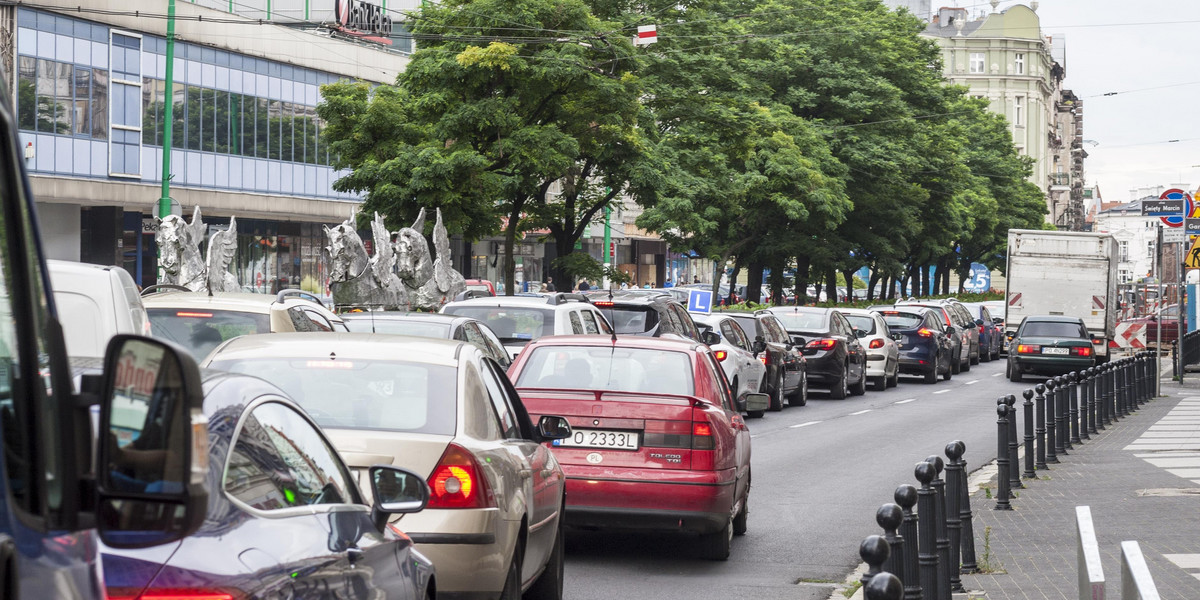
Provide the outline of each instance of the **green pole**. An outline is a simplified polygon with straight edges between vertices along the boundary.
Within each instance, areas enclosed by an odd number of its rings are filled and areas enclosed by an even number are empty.
[[[173,114],[173,67],[175,32],[175,15],[176,5],[175,0],[168,0],[167,41],[166,53],[165,94],[163,128],[163,153],[161,195],[158,206],[158,217],[163,218],[169,215],[171,210],[170,189],[170,154],[172,146]]]

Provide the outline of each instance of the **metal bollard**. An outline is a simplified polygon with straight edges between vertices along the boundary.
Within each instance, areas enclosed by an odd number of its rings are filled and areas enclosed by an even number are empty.
[[[962,475],[960,479],[959,496],[960,501],[959,512],[962,529],[961,548],[961,572],[969,574],[978,572],[978,566],[976,562],[975,543],[972,524],[973,516],[970,501],[970,495],[967,477],[967,462],[962,458],[965,453],[965,443],[957,441],[957,451],[959,456],[957,463],[961,470]]]
[[[1055,416],[1055,453],[1056,457],[1068,455],[1067,449],[1069,434],[1069,429],[1066,422],[1067,406],[1067,396],[1066,381],[1061,375],[1054,378],[1055,384],[1055,393],[1056,397],[1055,402],[1056,407]]]
[[[884,531],[884,537],[889,548],[888,556],[881,568],[882,572],[901,573],[903,568],[903,537],[896,532],[903,522],[903,511],[897,504],[885,503],[876,512],[876,522]],[[869,577],[865,576],[862,579],[864,586]]]
[[[918,559],[920,570],[920,581],[924,600],[938,600],[938,555],[936,549],[936,492],[930,485],[936,473],[935,466],[926,462],[919,462],[915,468],[915,475],[921,486],[917,493],[918,497]]]
[[[1126,365],[1125,369],[1126,373],[1126,394],[1125,392],[1127,411],[1127,415],[1136,412],[1138,404],[1136,397],[1136,364],[1133,357],[1126,359]]]
[[[1099,411],[1097,399],[1097,367],[1090,367],[1086,370],[1087,376],[1088,400],[1088,430],[1090,435],[1098,435],[1102,425],[1098,425],[1099,417]]]
[[[1048,469],[1047,462],[1046,429],[1046,411],[1045,407],[1046,401],[1045,393],[1047,389],[1045,385],[1039,383],[1034,388],[1036,393],[1035,406],[1036,427],[1035,432],[1036,440],[1036,469]]]
[[[1090,382],[1088,373],[1089,369],[1084,369],[1079,372],[1079,388],[1080,438],[1083,440],[1090,440],[1089,429],[1089,424],[1091,417],[1089,410],[1090,402]]]
[[[950,589],[954,592],[960,592],[965,591],[960,577],[961,549],[961,538],[962,530],[960,502],[961,496],[960,487],[964,486],[962,468],[956,461],[961,454],[959,441],[954,441],[946,445],[944,452],[948,460],[945,465],[945,481],[946,489],[945,500],[946,518],[949,546],[949,556],[948,569],[950,577]]]
[[[888,572],[882,572],[875,576],[863,587],[863,591],[865,600],[900,600],[904,596],[905,590],[903,585],[899,579],[893,574]]]
[[[1125,370],[1124,359],[1120,359],[1114,366],[1114,390],[1116,414],[1122,417],[1128,416],[1125,398]]]
[[[1082,440],[1080,435],[1079,414],[1079,401],[1078,384],[1079,376],[1078,372],[1070,372],[1067,377],[1069,381],[1068,392],[1069,390],[1069,397],[1068,416],[1071,434],[1070,441],[1073,444],[1082,444]]]
[[[898,487],[894,493],[894,500],[902,509],[903,519],[899,535],[903,549],[901,553],[903,565],[901,575],[904,586],[904,600],[922,600],[922,590],[919,579],[918,546],[918,521],[917,516],[912,510],[918,499],[917,489],[913,486],[908,484],[903,484]]]
[[[890,554],[889,545],[885,538],[879,535],[869,535],[861,542],[859,552],[860,556],[868,566],[868,570],[860,579],[860,583],[865,586],[875,576],[882,572],[882,567],[889,558]]]
[[[1140,352],[1137,354],[1139,363],[1139,379],[1141,384],[1139,392],[1139,403],[1144,404],[1151,398],[1151,375],[1148,366],[1150,361],[1146,352]]]
[[[1016,403],[1016,396],[1011,394],[1004,397],[1009,408],[1007,420],[1009,429],[1008,434],[1009,472],[1009,484],[1010,490],[1020,489],[1025,488],[1020,478],[1020,472],[1019,449],[1020,443],[1018,433]]]
[[[1056,426],[1057,396],[1057,384],[1054,378],[1048,378],[1045,383],[1047,389],[1045,411],[1046,447],[1046,462],[1051,464],[1059,463],[1056,451],[1057,446],[1056,439],[1057,435]]]
[[[1100,408],[1100,414],[1099,429],[1105,429],[1112,424],[1112,415],[1109,409],[1108,402],[1108,378],[1109,364],[1098,366],[1097,377],[1097,386],[1098,392],[1097,401]]]
[[[1024,435],[1023,439],[1025,448],[1024,465],[1024,470],[1022,477],[1027,478],[1031,478],[1035,477],[1034,418],[1034,404],[1032,400],[1034,393],[1034,389],[1025,389],[1022,394],[1025,400],[1023,404],[1024,424]]]
[[[1106,425],[1114,423],[1118,420],[1118,416],[1115,411],[1114,374],[1114,365],[1110,363],[1104,366],[1103,384],[1104,386],[1104,409],[1106,413],[1105,420]]]
[[[1009,409],[1004,397],[997,401],[998,427],[997,447],[998,483],[998,492],[996,496],[997,502],[993,510],[1012,510],[1009,501],[1010,494],[1009,485],[1009,471],[1008,444],[1007,440],[1008,434],[1008,428],[1007,417]]]
[[[950,585],[949,564],[949,543],[947,525],[945,494],[945,482],[940,476],[944,466],[943,460],[938,455],[932,455],[926,458],[926,462],[934,466],[935,476],[930,485],[935,490],[936,498],[935,514],[936,524],[936,544],[938,559],[937,573],[938,577],[938,600],[951,600],[952,594]]]

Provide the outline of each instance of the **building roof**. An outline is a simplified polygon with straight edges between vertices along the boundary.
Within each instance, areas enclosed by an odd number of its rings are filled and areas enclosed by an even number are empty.
[[[1102,202],[1099,213],[1099,215],[1115,215],[1131,213],[1138,216],[1141,216],[1142,204],[1142,200],[1153,200],[1158,198],[1154,196],[1147,196],[1140,199],[1125,203],[1117,202]]]

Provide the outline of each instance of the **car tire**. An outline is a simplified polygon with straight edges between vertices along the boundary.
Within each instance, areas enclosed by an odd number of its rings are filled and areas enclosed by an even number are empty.
[[[734,519],[731,515],[726,522],[723,528],[716,532],[700,535],[699,546],[701,556],[707,559],[717,561],[723,561],[727,560],[731,552],[732,541],[734,529],[733,523]]]
[[[560,512],[558,528],[554,544],[547,563],[541,575],[524,595],[524,600],[561,600],[563,595],[564,567],[564,546],[565,538],[562,512]],[[565,497],[561,506],[565,510]]]
[[[935,384],[938,379],[940,366],[940,362],[935,358],[934,364],[931,370],[924,374],[924,382],[927,384]]]
[[[961,353],[958,357],[952,357],[950,368],[949,370],[950,374],[959,374],[962,369]]]
[[[954,373],[952,365],[947,365],[945,371],[942,375],[943,380],[949,381]],[[957,364],[956,362],[952,364]]]
[[[1015,382],[1020,383],[1023,379],[1023,375],[1020,369],[1014,365],[1010,361],[1007,366],[1008,377],[1011,382]]]
[[[980,362],[980,353],[981,352],[977,351],[976,356],[969,359],[969,365],[978,365]]]
[[[865,365],[864,365],[857,383],[849,389],[851,395],[858,396],[864,395],[866,392],[866,384]],[[848,378],[848,371],[847,376]]]
[[[772,391],[769,396],[769,410],[773,412],[782,411],[784,404],[783,390],[784,380],[782,373],[778,373],[776,379],[775,384],[772,388]]]
[[[522,596],[522,576],[521,578],[523,556],[524,552],[523,542],[519,537],[514,547],[513,556],[510,563],[503,589],[501,591],[500,600],[520,600]]]
[[[807,402],[808,392],[807,377],[802,377],[801,385],[794,391],[792,395],[788,397],[789,406],[805,406]]]
[[[845,399],[848,395],[848,387],[847,385],[848,373],[844,371],[841,377],[830,386],[830,398],[835,399]]]
[[[884,391],[888,386],[888,377],[885,375],[873,378],[872,383],[872,387],[874,391]]]
[[[897,363],[891,377],[887,381],[887,387],[897,387],[899,380],[899,368]]]
[[[747,491],[746,497],[743,499],[742,506],[738,513],[735,516],[732,523],[734,536],[740,536],[745,535],[748,529],[748,505],[749,491]]]

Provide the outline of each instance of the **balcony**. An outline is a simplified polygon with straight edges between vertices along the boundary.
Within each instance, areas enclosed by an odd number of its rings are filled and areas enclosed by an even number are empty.
[[[1048,175],[1050,191],[1069,191],[1071,184],[1071,178],[1069,173],[1052,173]]]

